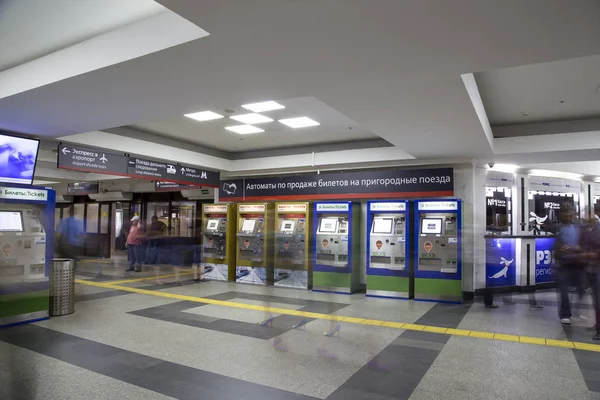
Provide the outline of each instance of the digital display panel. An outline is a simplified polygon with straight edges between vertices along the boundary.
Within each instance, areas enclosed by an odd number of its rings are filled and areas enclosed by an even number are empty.
[[[373,222],[373,233],[380,234],[388,234],[392,233],[393,218],[375,218]]]
[[[22,215],[20,211],[0,211],[0,231],[5,232],[22,232],[23,230]]]
[[[244,219],[243,222],[241,231],[244,232],[254,232],[256,221],[255,219]]]
[[[280,226],[280,232],[286,233],[290,233],[294,231],[295,223],[295,221],[293,220],[282,220]]]
[[[441,234],[442,232],[442,219],[434,218],[436,219],[430,218],[423,218],[421,224],[421,233],[424,234]]]
[[[219,224],[219,220],[217,219],[209,219],[207,223],[207,230],[213,231],[217,230]]]
[[[9,136],[0,134],[0,182],[17,183],[31,185],[33,181],[34,174],[39,144],[39,140]]]
[[[337,231],[337,227],[338,219],[336,218],[322,218],[320,223],[319,230],[321,232],[332,233],[336,233]]]

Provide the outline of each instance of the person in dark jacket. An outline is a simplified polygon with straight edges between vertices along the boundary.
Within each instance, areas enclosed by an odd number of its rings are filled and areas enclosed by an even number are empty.
[[[581,246],[585,254],[587,261],[586,270],[591,289],[595,314],[595,325],[596,333],[593,339],[600,340],[600,254],[600,218],[595,216],[582,231]]]
[[[556,239],[554,249],[554,253],[556,264],[556,271],[558,290],[560,297],[560,303],[559,314],[560,322],[564,324],[571,324],[572,311],[569,296],[569,289],[571,286],[576,287],[580,302],[584,292],[584,271],[583,252],[580,246],[580,240],[581,230],[579,226],[574,223],[575,210],[570,203],[563,203],[560,207],[560,217],[562,224],[559,229]]]

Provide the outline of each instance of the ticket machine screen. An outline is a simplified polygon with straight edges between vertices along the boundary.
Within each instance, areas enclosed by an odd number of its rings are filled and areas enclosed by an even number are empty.
[[[0,211],[0,231],[5,232],[23,232],[23,226],[22,215],[20,211]]]
[[[216,231],[218,230],[219,222],[220,222],[219,219],[209,219],[207,223],[206,231]]]
[[[442,219],[440,218],[424,218],[423,220],[422,218],[421,233],[424,234],[441,234],[442,232]]]
[[[388,234],[392,233],[393,218],[376,218],[375,220],[374,218],[373,229],[373,233],[380,234]]]
[[[280,225],[280,229],[279,232],[282,233],[293,233],[296,223],[296,221],[292,220],[282,220]]]
[[[242,225],[241,232],[244,233],[253,233],[255,228],[256,223],[256,219],[244,219]]]
[[[337,218],[322,218],[320,224],[319,231],[325,233],[335,233],[337,232],[337,228],[338,220]]]

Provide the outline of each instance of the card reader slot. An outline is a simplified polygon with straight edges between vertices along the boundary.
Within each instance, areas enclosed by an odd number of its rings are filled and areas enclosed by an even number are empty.
[[[317,256],[317,260],[327,261],[331,261],[331,262],[335,261],[335,254],[325,253],[318,253]]]
[[[391,257],[379,256],[371,256],[371,263],[387,264],[391,264]]]
[[[292,258],[295,256],[295,253],[290,251],[279,251],[278,256],[281,258],[291,259]]]
[[[442,259],[440,258],[420,258],[419,261],[419,265],[422,266],[437,266],[441,267],[442,263]]]
[[[254,250],[240,249],[239,253],[240,257],[242,257],[248,259],[255,256]]]

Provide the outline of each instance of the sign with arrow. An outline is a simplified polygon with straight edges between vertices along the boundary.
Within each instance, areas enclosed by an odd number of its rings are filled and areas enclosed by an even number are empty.
[[[94,149],[80,147],[76,147],[68,145],[60,145],[58,153],[58,168],[87,172],[116,175],[127,176],[127,167],[128,157]]]
[[[219,187],[220,181],[220,173],[179,164],[175,162],[169,162],[124,156],[95,149],[65,145],[60,145],[58,155],[58,168],[123,176],[140,179],[173,182],[185,185],[212,187]]]

